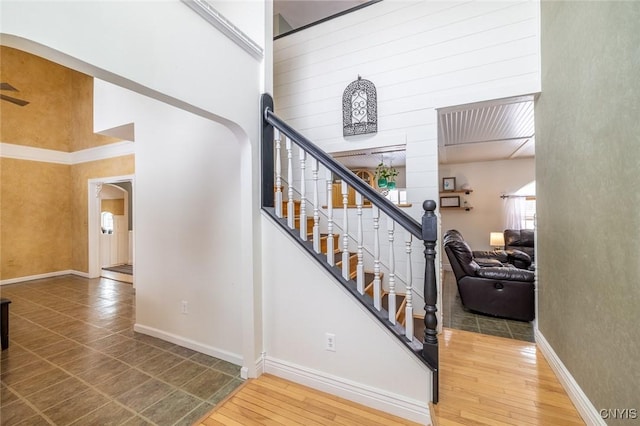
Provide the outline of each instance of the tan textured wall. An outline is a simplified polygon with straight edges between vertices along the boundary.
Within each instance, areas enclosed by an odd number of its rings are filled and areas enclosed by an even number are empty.
[[[539,329],[597,409],[640,409],[640,358],[637,353],[640,337],[640,193],[640,99],[638,95],[640,68],[640,2],[562,2],[542,1],[541,8],[542,93],[536,105],[536,149],[539,304]],[[607,418],[607,424],[636,424],[637,420]]]
[[[93,134],[93,81],[91,77],[41,58],[6,46],[0,46],[0,80],[14,86],[19,92],[3,92],[4,94],[31,102],[27,106],[22,107],[3,101],[0,110],[0,142],[71,152],[95,146],[116,142],[118,139]]]
[[[124,199],[102,199],[101,202],[101,212],[109,212],[115,215],[125,215],[124,208]]]
[[[0,175],[1,179],[0,192],[0,224],[0,279],[9,279],[71,269],[71,194],[70,187],[72,166],[2,158],[0,158]]]
[[[88,272],[88,179],[104,177],[126,175],[134,173],[134,155],[78,164],[71,166],[71,184],[73,196],[71,201],[72,253],[72,269],[83,272]]]
[[[2,179],[0,183],[1,200],[0,213],[1,220],[0,277],[6,279],[71,269],[88,272],[87,225],[87,178],[133,174],[133,156],[68,166],[2,158]],[[24,108],[7,102],[0,103],[0,142],[70,152],[116,142],[120,140],[93,134],[93,81],[91,77],[30,54],[0,45],[0,80],[17,88],[20,92],[2,92],[29,102]]]

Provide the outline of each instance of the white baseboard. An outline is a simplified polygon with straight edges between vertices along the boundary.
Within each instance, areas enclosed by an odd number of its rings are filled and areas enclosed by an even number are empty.
[[[430,412],[427,401],[412,400],[400,395],[394,394],[378,389],[331,375],[267,356],[264,361],[264,372],[325,392],[410,420],[426,425],[431,424]]]
[[[250,372],[251,370],[246,366],[241,367],[241,378],[245,379],[252,378],[256,378],[260,376],[264,373],[264,352],[262,352],[260,358],[256,359],[253,370],[256,373],[252,375]]]
[[[246,367],[242,367],[240,371],[240,377],[245,380],[249,378],[249,369]]]
[[[65,270],[61,271],[58,271],[41,274],[19,277],[10,279],[0,280],[0,286],[5,285],[12,284],[41,279],[56,277],[66,275],[75,275],[87,278],[89,277],[87,273],[82,272],[73,270]]]
[[[85,278],[90,278],[89,274],[87,272],[83,272],[75,270],[71,270],[70,272],[71,274],[79,276]]]
[[[539,348],[575,406],[578,412],[587,425],[600,426],[606,426],[606,422],[602,418],[597,410],[580,387],[553,349],[549,343],[536,327],[535,332],[535,340]]]
[[[217,358],[221,359],[234,364],[242,366],[243,362],[242,358],[240,355],[200,343],[195,341],[178,335],[136,323],[134,326],[134,331],[164,340],[193,350]]]

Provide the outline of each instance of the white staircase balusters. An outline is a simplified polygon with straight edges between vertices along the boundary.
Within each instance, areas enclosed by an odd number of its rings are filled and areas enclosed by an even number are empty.
[[[327,241],[327,263],[331,266],[335,265],[334,243],[333,228],[333,206],[332,193],[333,181],[332,172],[329,170],[327,170],[326,180],[327,184],[327,234],[328,232]]]
[[[409,339],[413,339],[414,331],[412,296],[412,269],[411,258],[412,246],[411,248],[412,240],[412,235],[410,232],[406,232],[405,247],[407,267],[406,274],[406,294],[405,317],[405,336]]]
[[[360,294],[364,294],[364,275],[363,252],[363,232],[362,211],[363,199],[362,195],[358,192],[356,192],[357,225],[357,260],[356,277],[357,289]]]
[[[282,208],[283,201],[282,196],[282,187],[281,164],[281,132],[276,128],[274,129],[275,149],[275,184],[276,188],[275,197],[275,212],[277,217],[282,218],[283,215]]]
[[[293,197],[293,176],[292,153],[292,147],[291,140],[286,136],[286,145],[288,164],[288,172],[287,176],[288,182],[288,192],[287,215],[287,223],[290,229],[294,229],[294,210],[295,212]]]
[[[300,216],[300,236],[303,241],[307,241],[307,225],[306,202],[306,152],[301,147],[299,151],[300,159],[301,183],[300,191],[301,195]]]
[[[342,181],[341,185],[341,189],[343,202],[343,227],[342,250],[342,275],[345,280],[350,280],[350,264],[349,259],[350,255],[349,250],[348,217],[348,186],[346,182]]]
[[[389,285],[388,304],[389,320],[392,324],[396,324],[396,300],[395,277],[395,259],[394,240],[395,222],[389,216],[387,219],[387,224],[389,247]]]
[[[320,233],[319,224],[320,218],[319,211],[318,188],[318,174],[319,164],[318,160],[312,157],[312,177],[314,186],[313,193],[313,207],[314,205],[313,214],[314,221],[313,230],[313,248],[316,253],[320,253],[321,248],[320,241]]]
[[[374,235],[374,277],[373,294],[374,306],[379,312],[381,309],[381,289],[380,266],[380,254],[379,231],[379,217],[380,213],[378,207],[374,205],[372,208]]]

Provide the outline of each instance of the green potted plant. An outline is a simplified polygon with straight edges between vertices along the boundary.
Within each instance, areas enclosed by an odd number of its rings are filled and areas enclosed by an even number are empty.
[[[377,182],[378,187],[381,188],[394,189],[396,186],[395,182],[395,178],[398,174],[398,171],[394,168],[390,166],[385,166],[382,162],[378,164],[375,170],[375,175]]]

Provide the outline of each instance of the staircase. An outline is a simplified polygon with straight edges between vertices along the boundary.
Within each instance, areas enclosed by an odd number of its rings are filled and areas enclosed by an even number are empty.
[[[437,232],[436,203],[427,199],[423,204],[424,214],[420,223],[386,199],[369,185],[276,116],[273,112],[273,101],[269,95],[262,95],[262,108],[264,112],[261,150],[262,164],[262,209],[280,226],[290,234],[293,242],[298,244],[380,322],[422,361],[432,372],[432,402],[438,402],[438,357],[435,258]],[[412,252],[419,252],[412,246],[415,240],[421,241],[425,246],[424,283],[422,295],[413,287]],[[333,207],[335,180],[339,180],[343,204]],[[395,271],[397,259],[402,257],[406,270],[402,281]],[[414,314],[414,305],[420,300],[420,295],[424,301],[425,316]],[[370,213],[364,221],[363,207],[365,198],[371,203]],[[355,194],[355,205],[349,205],[350,194]],[[342,212],[337,221],[333,210]],[[364,229],[367,225],[367,241],[365,246]],[[382,245],[387,257],[381,260]],[[387,236],[381,246],[381,233]]]
[[[407,299],[405,295],[397,294],[395,314],[396,323],[406,328],[406,318],[405,311]],[[374,288],[375,272],[364,269],[364,293],[373,300],[374,296]],[[413,314],[413,335],[419,340],[423,338],[425,329],[424,320],[424,315],[418,314]],[[342,260],[343,254],[338,246],[339,238],[338,234],[333,234],[334,260],[336,273],[340,273],[342,269]],[[349,252],[349,266],[350,274],[349,279],[355,281],[357,278],[357,271],[358,257],[356,252]],[[301,200],[293,199],[294,229],[300,231],[301,219],[300,215],[301,205]],[[381,292],[381,306],[384,311],[389,311],[389,301],[390,293],[383,289]],[[320,252],[326,254],[327,252],[329,235],[325,233],[320,233]],[[283,217],[288,220],[288,201],[282,201],[282,207]],[[314,217],[308,217],[306,230],[313,229],[314,223]],[[307,241],[313,243],[313,232],[307,232]],[[380,272],[380,279],[383,279],[384,273]]]

